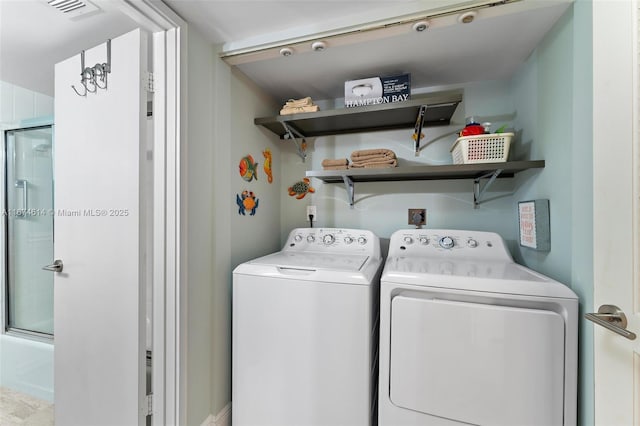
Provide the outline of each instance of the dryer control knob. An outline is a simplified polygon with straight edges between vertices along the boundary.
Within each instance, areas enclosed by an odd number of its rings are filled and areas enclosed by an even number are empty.
[[[359,237],[358,240],[357,240],[359,244],[364,245],[367,243],[367,239],[364,237]]]
[[[428,244],[429,241],[427,237],[421,237],[419,240],[421,244],[425,245]]]
[[[353,238],[348,236],[344,238],[344,242],[347,244],[352,244],[354,240],[353,239]]]
[[[478,246],[478,242],[477,241],[473,239],[469,239],[467,243],[469,248],[476,248]]]
[[[413,242],[413,238],[409,236],[405,236],[403,239],[403,241],[407,244],[412,244]]]
[[[294,239],[296,242],[300,242],[303,238],[302,235],[298,234],[297,233],[294,237]]]
[[[325,245],[329,245],[333,243],[335,241],[335,237],[331,234],[328,234],[323,237],[323,242]]]
[[[451,237],[445,236],[447,237],[443,237],[439,240],[439,244],[442,248],[449,249],[450,249],[454,247],[454,241]]]
[[[316,240],[315,239],[314,235],[308,235],[307,238],[307,242],[312,243]]]

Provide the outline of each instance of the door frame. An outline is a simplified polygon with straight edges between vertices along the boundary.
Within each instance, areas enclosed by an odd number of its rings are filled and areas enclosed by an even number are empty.
[[[182,329],[180,320],[182,300],[180,296],[181,257],[180,244],[182,239],[180,209],[181,186],[180,181],[180,143],[186,135],[186,129],[180,124],[186,121],[186,112],[181,106],[186,86],[183,57],[186,53],[186,23],[165,4],[160,0],[117,0],[119,9],[151,34],[153,54],[154,98],[153,174],[154,178],[153,200],[153,334],[152,391],[153,395],[152,422],[154,426],[183,424],[186,417],[186,407],[181,377],[184,363],[181,354]]]
[[[603,304],[615,304],[623,310],[629,322],[626,329],[637,332],[638,295],[634,293],[634,283],[638,281],[640,270],[637,256],[640,245],[638,233],[640,182],[640,151],[638,147],[638,114],[640,106],[638,96],[638,0],[610,2],[594,1],[592,5],[593,41],[593,180],[594,263],[593,313]],[[634,396],[637,391],[637,369],[638,357],[631,354],[633,343],[601,327],[593,325],[594,385],[593,415],[595,424],[632,424],[640,404]],[[609,190],[616,184],[616,191]]]

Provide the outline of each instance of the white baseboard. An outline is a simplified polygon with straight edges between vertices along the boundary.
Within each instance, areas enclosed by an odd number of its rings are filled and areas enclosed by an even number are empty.
[[[218,414],[214,416],[213,414],[209,415],[201,425],[202,426],[231,426],[231,403],[228,403]]]

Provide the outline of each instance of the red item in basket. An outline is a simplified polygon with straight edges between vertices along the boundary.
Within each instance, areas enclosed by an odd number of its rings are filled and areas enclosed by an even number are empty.
[[[470,124],[463,128],[460,132],[460,136],[469,136],[480,135],[485,133],[485,130],[483,126],[479,124]]]

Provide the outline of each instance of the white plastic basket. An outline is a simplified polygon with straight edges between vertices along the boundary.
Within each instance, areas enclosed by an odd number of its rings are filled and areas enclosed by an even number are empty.
[[[508,156],[510,144],[515,133],[500,133],[498,134],[486,134],[474,136],[467,136],[458,138],[450,150],[452,154],[454,164],[471,164],[501,162],[506,162]]]

